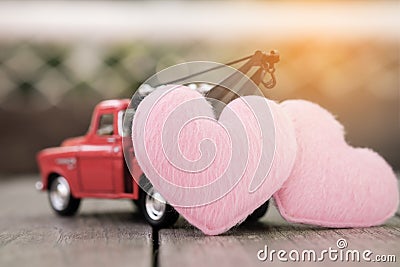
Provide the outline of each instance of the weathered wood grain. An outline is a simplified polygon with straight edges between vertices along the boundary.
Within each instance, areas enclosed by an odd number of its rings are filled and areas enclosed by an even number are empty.
[[[319,251],[330,248],[337,249],[336,243],[339,238],[344,238],[348,243],[348,249],[371,250],[376,254],[395,255],[400,261],[400,218],[394,217],[383,226],[379,227],[352,229],[329,229],[300,225],[289,224],[282,220],[277,213],[276,209],[272,208],[261,222],[251,225],[243,225],[221,236],[212,237],[204,236],[201,232],[182,221],[173,229],[167,229],[160,231],[160,241],[159,262],[161,267],[172,266],[253,266],[265,264],[282,265],[287,263],[277,261],[271,262],[260,262],[257,258],[257,252],[266,245],[271,249],[279,250],[283,249],[287,251],[294,249],[301,251],[305,249],[312,249]],[[337,263],[324,260],[324,266],[334,265]],[[348,263],[352,266],[361,266],[366,263]],[[376,263],[370,266],[379,266]],[[316,266],[320,264],[312,262]],[[303,263],[309,266],[310,263]],[[302,263],[297,263],[300,267]]]
[[[42,267],[51,266],[150,266],[152,257],[151,229],[145,222],[128,200],[84,200],[77,216],[70,218],[61,218],[52,213],[48,203],[46,194],[35,191],[34,186],[35,179],[23,178],[8,179],[0,183],[0,266],[38,266]]]
[[[221,236],[210,237],[191,226],[181,218],[173,228],[159,231],[158,261],[153,261],[152,231],[135,209],[130,201],[122,200],[86,200],[82,202],[81,210],[75,218],[61,218],[53,214],[49,206],[46,194],[34,191],[34,181],[39,177],[27,176],[1,180],[0,185],[0,266],[152,266],[156,263],[163,267],[174,266],[271,266],[288,264],[277,260],[261,262],[257,259],[257,252],[266,245],[271,249],[299,250],[312,249],[319,251],[330,248],[336,248],[336,241],[340,238],[345,238],[348,243],[348,249],[370,249],[376,254],[391,254],[397,256],[397,263],[385,263],[380,266],[397,266],[400,259],[400,216],[396,216],[380,227],[353,229],[329,229],[289,223],[283,220],[275,208],[271,208],[263,219],[258,223],[242,225]],[[324,266],[336,266],[337,262],[324,261]],[[366,263],[350,263],[344,265],[363,266]],[[297,262],[296,266],[310,265],[309,263]],[[311,265],[319,266],[321,263],[312,262]],[[376,262],[367,266],[379,266]]]
[[[295,249],[302,251],[306,249],[313,249],[318,252],[328,248],[338,249],[336,243],[338,239],[343,238],[347,241],[348,245],[347,249],[357,249],[361,251],[368,249],[373,251],[374,255],[395,255],[398,263],[368,263],[368,266],[397,266],[400,259],[400,216],[395,216],[384,225],[379,227],[348,229],[332,229],[287,223],[272,204],[270,209],[260,222],[250,225],[242,225],[221,236],[206,236],[181,219],[174,228],[161,230],[159,234],[160,242],[159,257],[158,261],[162,267],[188,266],[216,266],[220,267],[227,266],[286,266],[290,262],[268,261],[262,262],[257,259],[257,252],[266,245],[271,249],[289,251]],[[296,266],[310,265],[321,266],[319,262],[295,262]],[[340,264],[351,266],[365,266],[365,262],[351,262]],[[325,259],[323,266],[337,266],[338,262],[332,262]]]

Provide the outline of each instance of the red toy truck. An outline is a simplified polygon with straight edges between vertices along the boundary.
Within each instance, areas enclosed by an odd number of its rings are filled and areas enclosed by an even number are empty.
[[[99,103],[95,108],[89,130],[85,136],[67,139],[58,147],[44,149],[38,153],[37,159],[42,179],[36,185],[37,190],[48,191],[49,201],[52,208],[59,216],[71,216],[77,213],[82,198],[131,199],[136,204],[148,223],[157,228],[167,227],[175,223],[179,215],[152,186],[142,172],[134,157],[131,163],[132,175],[126,164],[123,151],[123,119],[129,103],[128,99],[122,100],[109,100]],[[266,213],[268,206],[268,201],[249,216],[249,220],[255,220],[261,217]],[[139,181],[140,185],[135,181]]]
[[[115,199],[119,198],[132,199],[139,208],[148,222],[155,227],[163,227],[174,224],[179,215],[172,207],[167,204],[160,194],[153,189],[143,174],[135,159],[131,164],[131,168],[136,179],[132,178],[124,159],[122,138],[123,132],[122,124],[124,115],[129,103],[128,99],[122,100],[109,100],[99,103],[95,108],[89,130],[85,136],[67,139],[58,147],[45,149],[39,152],[37,159],[41,174],[42,180],[36,184],[37,189],[48,191],[50,205],[56,213],[62,216],[74,215],[78,209],[82,198],[100,198]],[[142,187],[146,186],[147,195],[134,180],[140,181]]]

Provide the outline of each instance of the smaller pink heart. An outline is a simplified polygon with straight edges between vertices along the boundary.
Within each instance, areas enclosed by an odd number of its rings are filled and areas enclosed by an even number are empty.
[[[189,222],[207,234],[213,235],[222,233],[239,223],[270,198],[281,186],[288,176],[295,158],[296,146],[294,131],[290,120],[276,103],[257,96],[248,96],[231,101],[221,113],[220,118],[216,120],[211,106],[201,94],[185,86],[167,86],[155,90],[140,103],[135,114],[132,129],[132,137],[136,157],[141,168],[152,184],[175,209]]]
[[[295,164],[289,178],[274,196],[280,212],[285,219],[292,222],[312,224],[330,227],[366,227],[381,224],[395,213],[399,202],[399,194],[396,176],[390,167],[381,156],[369,149],[363,148],[353,148],[345,142],[343,127],[329,112],[317,105],[307,101],[299,100],[291,100],[281,103],[284,110],[289,114],[294,124],[298,146],[298,150]]]

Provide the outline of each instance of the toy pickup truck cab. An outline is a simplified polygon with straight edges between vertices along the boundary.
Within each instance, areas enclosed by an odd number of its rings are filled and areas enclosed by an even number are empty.
[[[141,170],[134,157],[130,163],[131,173],[128,168],[124,158],[123,147],[123,119],[129,103],[128,99],[122,100],[109,100],[99,103],[94,110],[90,127],[85,136],[67,139],[58,147],[44,149],[38,153],[37,158],[42,180],[36,184],[37,190],[48,191],[50,205],[55,212],[62,216],[70,216],[75,214],[79,207],[81,198],[131,199],[136,204],[146,220],[154,227],[165,227],[173,224],[178,219],[179,215],[164,199],[160,194],[153,189]],[[136,181],[142,183],[140,187]],[[146,187],[146,194],[142,187]]]

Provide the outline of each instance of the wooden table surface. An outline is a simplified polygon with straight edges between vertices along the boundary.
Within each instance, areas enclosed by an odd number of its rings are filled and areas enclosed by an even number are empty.
[[[399,266],[400,258],[400,212],[384,225],[379,227],[352,229],[328,229],[288,223],[282,219],[276,209],[272,207],[259,223],[242,225],[221,236],[206,236],[191,226],[181,218],[173,228],[153,232],[151,228],[144,221],[131,202],[127,200],[84,200],[77,216],[70,218],[61,218],[54,215],[50,209],[46,194],[35,191],[34,184],[40,177],[33,175],[20,177],[0,177],[0,266],[38,266],[42,267],[49,266],[161,266],[165,267],[192,266],[269,266],[293,264],[297,266],[309,265],[311,263],[299,262],[281,262],[276,259],[272,262],[268,261],[262,262],[257,259],[257,252],[266,245],[271,249],[300,250],[315,249],[317,252],[330,247],[337,249],[336,243],[339,238],[344,238],[348,244],[347,249],[371,250],[376,255],[395,255],[398,263],[368,263],[368,266]],[[335,266],[340,263],[324,260],[324,266]],[[345,265],[361,266],[366,264],[350,262]],[[311,262],[313,266],[321,263]]]

